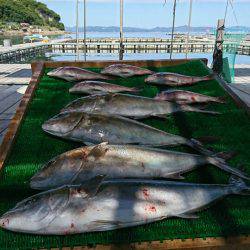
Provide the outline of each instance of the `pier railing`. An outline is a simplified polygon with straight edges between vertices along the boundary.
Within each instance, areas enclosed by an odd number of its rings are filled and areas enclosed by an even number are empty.
[[[46,52],[53,53],[77,53],[77,45],[75,39],[62,39],[60,40],[54,40],[48,43],[39,43],[15,45],[12,47],[4,48],[6,47],[0,47],[0,63],[13,61],[18,62],[23,60],[26,58],[32,58],[41,55],[45,55]],[[152,38],[124,38],[124,53],[170,53],[171,45],[170,39]],[[90,38],[86,40],[86,48],[83,41],[80,38],[79,51],[83,53],[86,49],[87,53],[117,53],[120,49],[120,43],[118,38]],[[187,49],[188,53],[211,53],[214,49],[214,40],[207,38],[202,38],[198,39],[190,39]],[[173,47],[173,53],[186,53],[186,45],[184,38],[180,37],[174,40]],[[246,42],[242,42],[237,48],[237,54],[246,55],[250,55],[250,41]],[[230,50],[235,51],[234,44],[226,44],[226,50],[230,52]]]

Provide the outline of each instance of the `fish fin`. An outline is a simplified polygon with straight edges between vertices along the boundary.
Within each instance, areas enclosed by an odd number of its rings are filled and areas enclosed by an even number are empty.
[[[197,219],[200,217],[198,215],[194,214],[187,214],[183,213],[185,214],[180,214],[175,216],[178,217],[186,219]]]
[[[201,143],[206,143],[204,144],[209,143],[214,143],[219,141],[220,139],[220,137],[214,136],[202,136],[195,139],[197,140]]]
[[[224,96],[220,96],[222,97],[216,97],[216,102],[224,104],[227,103],[227,98]]]
[[[156,117],[161,118],[165,118],[163,119],[167,118],[167,117],[166,113],[165,115],[153,115]]]
[[[109,149],[104,147],[108,144],[108,142],[104,142],[102,143],[101,143],[97,145],[92,149],[88,155],[88,157],[100,158],[101,157],[105,155],[108,150]]]
[[[197,151],[204,155],[210,156],[215,154],[214,153],[214,152],[205,148],[203,144],[199,141],[195,139],[191,138],[188,142],[187,140],[187,145],[188,145]]]
[[[97,225],[113,225],[118,227],[122,225],[122,222],[120,221],[115,221],[101,220],[97,220],[93,222]]]
[[[212,111],[205,110],[197,108],[192,106],[186,105],[180,105],[179,108],[180,106],[180,111],[188,111],[192,112],[203,113],[207,114],[216,115],[221,114],[220,112]]]
[[[171,175],[167,174],[163,177],[168,178],[180,180],[184,180],[186,178],[184,177],[179,173],[174,173],[176,174],[169,174]]]
[[[215,154],[214,156],[218,158],[221,158],[226,161],[227,160],[229,160],[237,155],[237,152],[235,151],[230,151],[226,152],[220,152]]]
[[[93,178],[87,181],[83,184],[80,187],[81,193],[84,198],[88,196],[94,196],[98,191],[103,181],[103,179],[107,176],[103,175],[98,175]]]
[[[216,166],[224,171],[225,171],[232,174],[244,179],[250,180],[250,178],[247,174],[240,170],[236,168],[234,168],[228,165],[224,160],[224,159],[212,156],[211,156],[207,158],[209,163],[215,166]]]
[[[240,178],[235,176],[231,176],[229,180],[229,184],[232,188],[232,192],[235,194],[248,195],[250,195],[250,187],[246,185],[246,183]]]

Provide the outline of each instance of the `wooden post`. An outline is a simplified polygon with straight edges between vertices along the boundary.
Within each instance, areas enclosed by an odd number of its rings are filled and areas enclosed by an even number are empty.
[[[84,59],[86,62],[87,52],[86,37],[86,0],[84,0]]]
[[[123,10],[124,12],[123,7],[123,0],[120,0],[120,47],[119,56],[119,60],[123,60],[123,54],[124,50],[123,45]]]
[[[173,20],[172,27],[171,38],[170,53],[170,59],[172,59],[173,47],[174,32],[175,28],[175,20],[176,6],[176,0],[174,0],[173,13]]]
[[[224,26],[225,20],[223,19],[219,19],[218,22],[216,36],[215,49],[214,47],[213,60],[212,67],[213,71],[219,74],[221,74],[223,69],[223,49],[224,31]]]
[[[77,60],[79,60],[79,0],[77,0],[76,5],[76,46]]]

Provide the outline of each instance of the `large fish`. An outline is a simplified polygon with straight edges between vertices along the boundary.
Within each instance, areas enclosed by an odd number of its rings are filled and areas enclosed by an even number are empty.
[[[152,98],[145,97],[132,95],[112,93],[104,94],[83,97],[75,100],[66,106],[61,112],[91,112],[125,116],[126,117],[140,118],[144,118],[152,116],[165,117],[169,114],[178,112],[182,112],[187,111],[204,113],[213,114],[219,114],[218,112],[202,110],[195,107],[190,106],[186,105],[180,105],[172,102],[156,100]]]
[[[106,67],[100,72],[103,74],[117,76],[119,76],[125,78],[135,76],[139,76],[153,74],[154,72],[150,70],[138,67],[132,65],[124,64],[114,64]]]
[[[52,159],[39,170],[32,178],[30,184],[32,188],[45,190],[62,186],[68,184],[80,184],[98,175],[105,175],[108,179],[127,178],[162,178],[183,179],[182,174],[190,171],[202,165],[211,164],[240,177],[249,179],[244,173],[227,165],[224,160],[215,156],[208,156],[184,153],[180,152],[129,145],[107,145],[107,143],[103,143],[96,146],[78,148],[62,154]]]
[[[145,146],[156,146],[154,147],[168,146],[187,145],[204,154],[211,155],[211,151],[206,149],[197,141],[193,139],[187,139],[183,137],[165,132],[137,121],[123,117],[100,114],[94,114],[79,112],[72,112],[70,113],[63,113],[59,114],[45,122],[42,126],[43,130],[48,133],[62,138],[74,141],[82,142],[88,145],[98,144],[103,142],[107,142],[111,144],[133,144]]]
[[[128,92],[137,92],[140,90],[136,88],[132,88],[114,84],[109,83],[105,82],[97,81],[84,81],[78,83],[71,88],[69,90],[70,93],[82,94],[89,94],[108,93]]]
[[[212,75],[205,76],[201,77],[193,76],[188,76],[175,73],[165,72],[161,72],[148,76],[145,80],[145,82],[154,84],[170,86],[178,86],[191,85],[198,82],[211,80],[215,77]]]
[[[64,66],[66,67],[60,67],[49,72],[46,74],[49,76],[58,78],[63,79],[70,82],[88,80],[106,80],[111,79],[107,76],[104,76],[104,75],[87,70],[81,68],[68,66]]]
[[[225,101],[223,97],[214,97],[200,94],[189,91],[179,90],[169,90],[159,93],[155,98],[156,100],[160,100],[165,101],[175,102],[179,104],[184,104],[203,103],[213,102],[220,103],[225,103]]]
[[[125,180],[103,181],[103,176],[99,176],[79,186],[67,186],[38,194],[26,199],[19,203],[12,209],[0,217],[0,226],[5,229],[18,232],[46,235],[64,235],[100,231],[104,231],[146,224],[172,217],[177,217],[187,219],[200,218],[194,213],[206,208],[214,202],[232,194],[241,195],[249,195],[250,188],[240,179],[232,179],[228,185],[216,184],[200,184],[162,181],[148,180]]]

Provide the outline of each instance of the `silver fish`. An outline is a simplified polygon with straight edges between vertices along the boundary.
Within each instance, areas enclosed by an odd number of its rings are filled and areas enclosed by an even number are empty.
[[[68,186],[41,193],[26,199],[19,203],[12,209],[0,217],[0,226],[5,229],[18,232],[45,235],[64,235],[91,232],[112,230],[127,227],[142,225],[172,217],[177,217],[187,219],[200,218],[194,213],[206,208],[214,202],[232,194],[241,195],[249,195],[250,188],[240,179],[232,179],[228,185],[216,184],[200,184],[162,181],[148,180],[126,180],[104,181],[101,175],[79,186]]]
[[[152,98],[145,97],[125,94],[115,93],[116,94],[110,93],[106,94],[102,94],[84,97],[75,100],[66,106],[61,112],[92,112],[104,114],[118,115],[127,117],[140,118],[144,118],[152,116],[161,117],[166,117],[166,115],[173,113],[186,111],[203,113],[212,114],[219,114],[219,112],[202,110],[196,107],[186,105],[182,105],[176,104],[172,102],[156,100]]]
[[[207,164],[211,164],[231,173],[243,178],[248,178],[244,173],[227,165],[223,159],[217,157],[217,155],[211,156],[206,156],[159,149],[149,148],[130,145],[107,145],[107,143],[103,143],[96,146],[78,148],[62,154],[52,159],[39,170],[31,179],[30,184],[31,188],[45,190],[58,187],[69,184],[80,184],[99,175],[105,175],[107,179],[128,178],[161,178],[184,179],[181,174],[191,171],[199,166]]]
[[[225,101],[223,97],[214,97],[200,94],[189,91],[179,90],[169,90],[159,93],[155,98],[156,100],[160,100],[165,101],[175,102],[179,104],[184,104],[203,103],[213,102],[220,103],[225,103]]]
[[[89,94],[108,93],[129,92],[137,92],[140,90],[136,88],[132,88],[114,84],[109,83],[105,82],[97,81],[84,81],[79,83],[78,83],[71,88],[69,90],[70,93],[75,93],[80,94],[84,93],[85,94]]]
[[[73,81],[92,80],[107,80],[111,79],[107,76],[87,70],[81,68],[69,66],[64,66],[66,67],[60,67],[51,71],[46,74],[49,76],[54,77],[66,80],[66,81],[75,82]]]
[[[125,78],[135,76],[139,76],[153,74],[154,72],[150,70],[138,67],[132,65],[124,64],[114,64],[106,67],[100,72],[103,74],[117,76],[119,76]]]
[[[145,146],[153,146],[155,147],[168,146],[187,145],[204,154],[211,155],[211,151],[204,148],[200,142],[194,139],[187,139],[183,137],[165,132],[134,120],[123,117],[100,114],[94,114],[79,112],[72,112],[70,113],[63,113],[59,114],[45,122],[42,126],[43,130],[48,133],[62,138],[74,141],[82,142],[88,145],[98,144],[103,142],[107,142],[111,144],[135,144]]]
[[[150,83],[154,84],[170,86],[176,86],[193,85],[193,84],[201,81],[205,81],[212,80],[214,76],[212,75],[205,76],[201,77],[193,76],[188,76],[175,73],[165,72],[160,72],[147,77],[145,80],[146,83]]]

